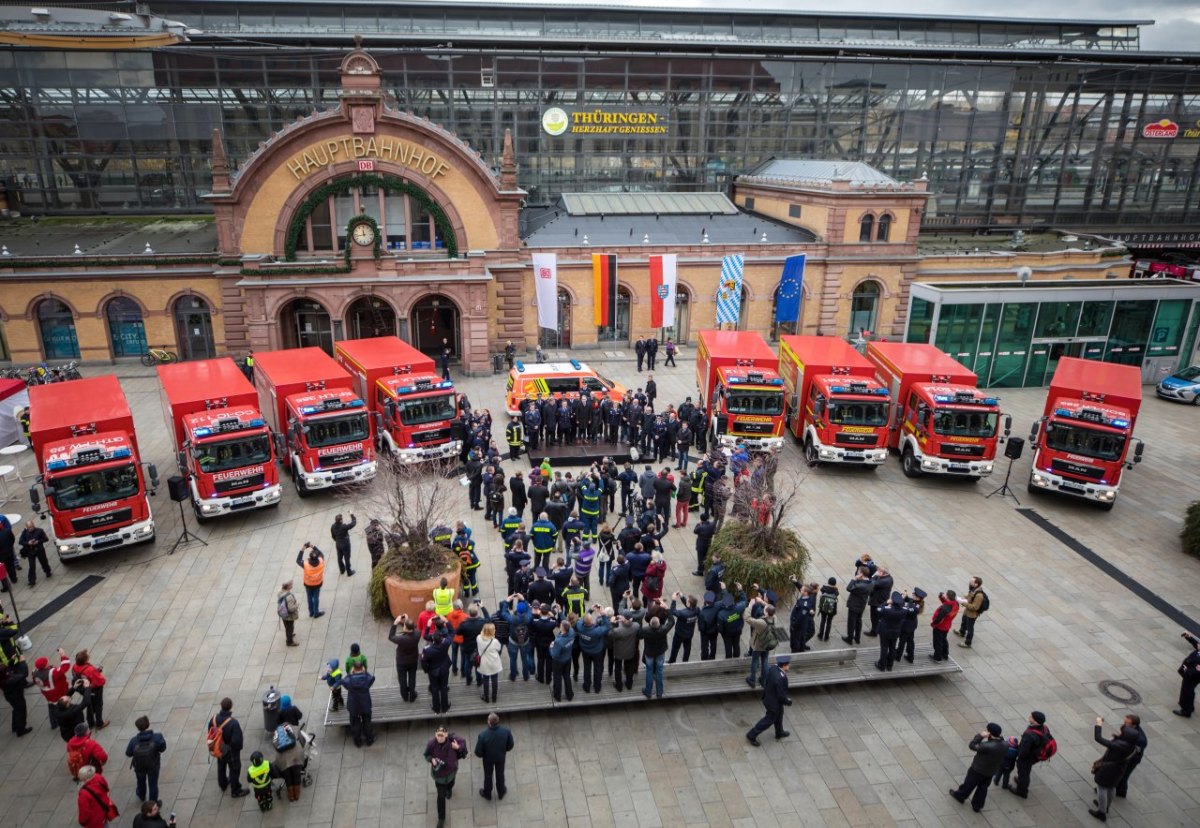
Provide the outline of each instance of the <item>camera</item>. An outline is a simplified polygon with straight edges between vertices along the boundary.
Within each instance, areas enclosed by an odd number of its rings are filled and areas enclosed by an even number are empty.
[[[435,758],[431,761],[431,765],[434,771],[440,771],[444,767],[445,763],[444,761],[440,759]]]

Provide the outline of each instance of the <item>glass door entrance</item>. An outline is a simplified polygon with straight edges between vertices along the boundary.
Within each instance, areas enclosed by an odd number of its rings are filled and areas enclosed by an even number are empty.
[[[1031,352],[1024,383],[1026,387],[1048,386],[1052,380],[1060,359],[1064,357],[1072,357],[1081,358],[1085,357],[1085,346],[1093,343],[1078,341],[1034,341],[1031,346]]]

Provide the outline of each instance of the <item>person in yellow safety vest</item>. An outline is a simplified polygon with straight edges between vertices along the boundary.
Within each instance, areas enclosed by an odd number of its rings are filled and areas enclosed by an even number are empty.
[[[306,543],[299,552],[296,561],[297,565],[303,567],[303,583],[305,587],[309,614],[311,618],[319,618],[325,614],[319,607],[320,591],[323,584],[323,576],[325,568],[325,556],[317,547],[310,543]]]
[[[706,463],[701,463],[692,479],[692,484],[691,488],[692,496],[689,507],[689,511],[695,511],[699,509],[705,483],[708,477],[709,473]]]
[[[449,587],[447,578],[443,577],[440,581],[440,587],[433,589],[434,609],[436,615],[444,618],[452,611],[455,590]]]
[[[565,603],[567,613],[574,613],[577,617],[581,617],[585,614],[588,595],[586,587],[582,585],[577,577],[572,575],[569,583],[562,593]]]
[[[263,812],[271,810],[273,805],[272,781],[279,777],[279,773],[264,757],[260,751],[256,751],[251,754],[249,766],[247,772],[247,779],[253,792],[259,808]]]
[[[480,565],[480,561],[475,551],[475,543],[469,536],[459,535],[455,540],[454,551],[458,556],[462,564],[462,594],[464,602],[468,602],[478,594],[477,571]]]
[[[514,461],[518,459],[524,442],[523,429],[518,417],[514,416],[506,428],[506,440],[509,447],[509,458]]]
[[[25,407],[18,413],[18,420],[21,426],[24,438],[27,444],[32,448],[32,444],[30,436],[30,411],[29,407]]]
[[[585,526],[582,538],[585,544],[589,542],[595,543],[597,538],[601,500],[602,495],[596,483],[590,478],[585,478],[585,484],[579,489],[580,515]]]
[[[327,665],[328,669],[322,677],[331,689],[331,711],[337,711],[344,706],[344,700],[341,689],[340,681],[344,674],[340,668],[338,659],[334,658],[328,661]]]

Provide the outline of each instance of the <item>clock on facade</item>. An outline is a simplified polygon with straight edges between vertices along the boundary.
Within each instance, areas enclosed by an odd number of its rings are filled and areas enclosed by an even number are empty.
[[[365,247],[373,244],[375,240],[375,229],[370,223],[364,222],[360,222],[352,227],[350,233],[351,237],[355,243]]]

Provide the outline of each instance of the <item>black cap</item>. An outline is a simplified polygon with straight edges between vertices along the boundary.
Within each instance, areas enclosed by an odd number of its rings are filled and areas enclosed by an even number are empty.
[[[1039,725],[1044,725],[1046,718],[1045,714],[1040,711],[1031,711],[1030,717]]]
[[[1002,733],[1002,729],[1000,725],[994,722],[988,724],[986,727],[987,732],[994,737],[1000,737]]]

